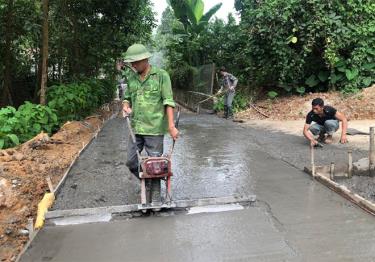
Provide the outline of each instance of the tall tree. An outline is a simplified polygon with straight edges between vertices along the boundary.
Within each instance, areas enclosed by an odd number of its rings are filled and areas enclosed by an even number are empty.
[[[13,104],[11,93],[11,87],[12,57],[12,43],[14,34],[13,33],[14,2],[13,0],[8,0],[6,15],[5,16],[6,20],[3,24],[8,26],[6,26],[5,35],[5,52],[4,75],[4,81],[2,97],[2,104]]]
[[[131,0],[111,1],[89,0],[82,1],[64,0],[55,1],[5,0],[0,0],[0,101],[4,106],[12,103],[16,106],[22,104],[24,100],[42,101],[43,91],[41,87],[56,80],[61,82],[70,81],[81,78],[107,76],[115,73],[114,66],[115,62],[130,45],[135,42],[147,43],[150,39],[154,22],[154,15],[150,0]],[[43,13],[43,6],[48,8],[48,18]],[[48,38],[43,36],[43,31],[48,34]]]
[[[45,105],[46,103],[46,96],[45,98],[46,92],[48,73],[48,67],[47,63],[48,57],[48,18],[49,4],[49,0],[43,0],[42,4],[43,8],[43,24],[42,45],[42,62],[41,75],[40,96],[40,104]]]

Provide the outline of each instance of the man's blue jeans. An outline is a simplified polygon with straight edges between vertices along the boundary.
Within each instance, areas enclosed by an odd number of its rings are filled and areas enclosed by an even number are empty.
[[[326,120],[323,126],[316,123],[311,125],[309,128],[309,129],[313,135],[319,135],[327,133],[329,135],[331,135],[339,129],[339,121],[337,120]]]

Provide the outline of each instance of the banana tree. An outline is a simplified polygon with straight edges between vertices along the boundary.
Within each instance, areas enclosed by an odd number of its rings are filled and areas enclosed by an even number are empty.
[[[196,36],[199,35],[208,24],[209,21],[212,17],[221,7],[223,3],[219,3],[214,6],[208,11],[204,14],[204,4],[203,0],[168,0],[169,5],[171,6],[174,12],[176,18],[181,22],[186,33]]]
[[[201,0],[168,0],[169,5],[172,7],[174,14],[176,18],[179,22],[173,30],[175,36],[177,36],[180,40],[178,45],[177,45],[183,57],[183,60],[189,64],[194,66],[198,65],[202,62],[199,55],[199,51],[200,47],[197,40],[207,27],[210,20],[215,13],[219,10],[222,5],[222,3],[217,4],[204,14],[204,2]]]

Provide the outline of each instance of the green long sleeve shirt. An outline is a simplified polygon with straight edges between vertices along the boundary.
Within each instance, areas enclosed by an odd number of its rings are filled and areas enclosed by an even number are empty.
[[[138,74],[134,73],[127,74],[127,81],[128,87],[125,92],[124,101],[127,101],[131,105],[132,111],[132,124],[135,134],[144,135],[164,135],[168,130],[168,123],[165,106],[175,107],[169,74],[164,70],[152,66],[150,71],[143,81],[140,78]]]

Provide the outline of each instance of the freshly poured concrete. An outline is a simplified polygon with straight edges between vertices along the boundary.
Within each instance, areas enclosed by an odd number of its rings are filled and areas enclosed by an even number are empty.
[[[40,232],[21,261],[375,261],[375,218],[361,210],[289,164],[287,160],[297,154],[300,161],[296,166],[308,164],[308,158],[300,153],[309,150],[302,138],[274,133],[270,135],[267,131],[242,126],[210,116],[200,116],[184,115],[181,124],[182,138],[178,142],[174,159],[175,176],[173,181],[175,197],[179,199],[237,194],[256,194],[258,200],[255,206],[239,210],[215,213],[204,213],[188,215],[180,214],[156,217],[154,216],[120,220],[110,222],[70,226],[46,227]],[[295,149],[285,142],[296,141]],[[321,155],[333,153],[322,151]],[[90,194],[95,195],[95,187]]]

